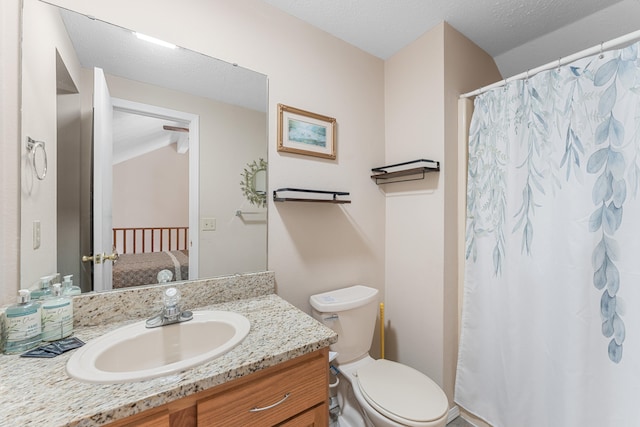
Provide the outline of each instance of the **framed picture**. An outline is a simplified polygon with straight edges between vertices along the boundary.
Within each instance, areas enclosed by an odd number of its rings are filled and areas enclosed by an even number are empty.
[[[324,158],[336,160],[336,119],[287,106],[282,104],[278,104],[278,151],[287,152]]]

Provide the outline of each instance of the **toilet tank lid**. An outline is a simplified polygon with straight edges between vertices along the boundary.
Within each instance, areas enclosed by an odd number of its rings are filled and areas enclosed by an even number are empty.
[[[357,285],[349,287],[335,290],[311,296],[310,301],[311,306],[316,310],[320,312],[338,312],[347,310],[362,306],[377,300],[378,290],[376,289],[361,285]]]

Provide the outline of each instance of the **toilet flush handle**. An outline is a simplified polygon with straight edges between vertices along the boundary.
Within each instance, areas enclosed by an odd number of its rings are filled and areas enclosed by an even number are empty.
[[[331,316],[323,318],[323,320],[328,321],[334,320],[338,320],[339,318],[340,317],[336,314],[332,314]]]

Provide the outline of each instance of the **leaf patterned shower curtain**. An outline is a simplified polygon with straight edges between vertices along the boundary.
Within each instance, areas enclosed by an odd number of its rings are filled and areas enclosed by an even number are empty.
[[[477,97],[469,137],[465,286],[455,400],[459,405],[497,427],[640,426],[640,74],[639,43],[628,47],[587,58],[493,90]]]

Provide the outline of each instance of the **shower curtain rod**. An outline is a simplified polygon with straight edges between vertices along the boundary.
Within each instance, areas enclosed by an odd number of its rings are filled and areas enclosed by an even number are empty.
[[[464,94],[460,95],[460,99],[472,97],[486,92],[492,89],[503,86],[512,81],[524,79],[531,77],[543,71],[549,70],[575,61],[582,58],[614,48],[618,47],[624,44],[636,41],[640,39],[640,30],[628,34],[600,44],[568,56],[560,58],[552,62],[513,76]]]

